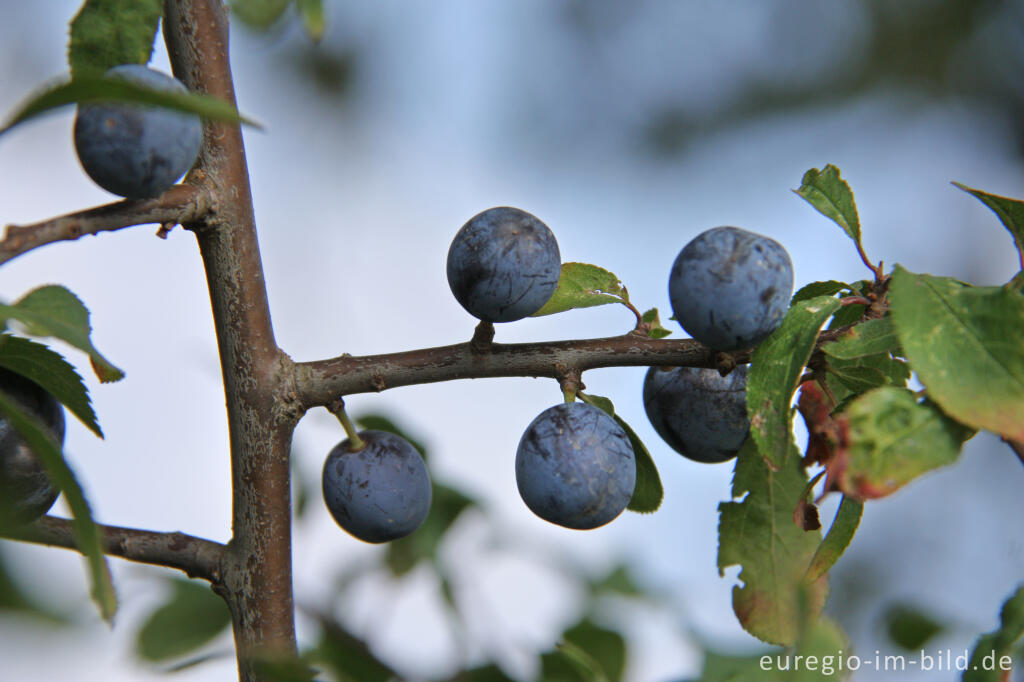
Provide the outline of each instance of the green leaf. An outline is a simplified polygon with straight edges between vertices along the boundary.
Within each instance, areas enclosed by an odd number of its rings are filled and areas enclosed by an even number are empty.
[[[422,525],[413,533],[388,543],[385,558],[386,564],[395,577],[404,575],[422,560],[436,561],[438,547],[444,539],[445,534],[465,510],[478,504],[476,500],[455,489],[433,482],[430,510]]]
[[[931,403],[918,403],[914,393],[906,389],[894,387],[881,387],[854,399],[837,418],[846,426],[848,442],[844,456],[846,461],[838,478],[839,487],[846,493],[860,499],[883,497],[891,493],[923,473],[952,463],[957,459],[963,441],[968,435],[964,427],[947,417]]]
[[[14,319],[24,324],[28,333],[33,336],[56,337],[89,354],[93,369],[102,383],[120,380],[124,375],[122,371],[108,362],[91,343],[90,313],[77,296],[64,287],[56,285],[47,285],[31,291],[13,305],[0,305],[0,318],[5,322]]]
[[[834,280],[813,282],[803,286],[793,295],[790,305],[794,305],[799,302],[820,296],[832,296],[844,290],[851,290],[851,285]]]
[[[147,64],[150,60],[155,36],[163,10],[163,0],[86,0],[79,11],[71,22],[68,60],[73,77],[99,74],[115,66],[123,64]]]
[[[863,504],[854,498],[843,496],[842,500],[828,532],[815,552],[804,578],[806,582],[814,582],[828,573],[848,547],[859,525],[863,510]]]
[[[160,662],[190,654],[215,638],[228,628],[231,622],[230,614],[224,601],[213,592],[208,584],[190,580],[174,578],[169,580],[171,591],[170,597],[146,619],[136,637],[136,651],[142,659],[153,662]]]
[[[562,263],[557,289],[545,305],[531,316],[536,317],[563,312],[574,309],[628,301],[628,296],[619,279],[612,273],[597,266],[581,263]]]
[[[627,652],[625,640],[619,633],[597,625],[586,618],[564,632],[562,638],[555,651],[544,654],[541,658],[541,678],[546,682],[594,682],[602,680],[608,682],[620,682],[624,673]]]
[[[970,662],[963,676],[963,682],[1001,682],[1007,679],[1006,668],[1000,666],[1009,658],[1014,646],[1024,635],[1024,585],[1021,585],[1011,597],[1003,604],[1000,614],[1000,627],[995,630],[980,637],[973,650]]]
[[[646,595],[637,583],[628,565],[624,564],[618,564],[603,577],[591,583],[590,587],[592,595],[597,596],[605,594],[611,594],[629,597],[642,597]]]
[[[842,652],[849,650],[847,638],[838,625],[829,619],[823,618],[806,626],[795,649],[767,651],[756,655],[728,655],[712,651],[706,651],[703,672],[697,682],[837,682],[849,678],[850,672],[845,666],[840,668],[839,657]],[[798,668],[796,660],[802,661]],[[811,656],[815,662],[810,664]]]
[[[392,433],[402,438],[411,444],[420,454],[426,461],[428,457],[427,449],[422,442],[411,436],[388,417],[380,414],[365,414],[356,418],[355,421],[362,429],[382,431]]]
[[[721,575],[730,566],[741,565],[739,579],[743,585],[733,586],[733,608],[741,624],[750,634],[768,643],[790,645],[797,641],[801,625],[809,613],[815,619],[820,612],[827,592],[827,582],[824,576],[809,582],[804,579],[813,558],[821,543],[821,531],[804,531],[794,523],[793,514],[805,491],[809,479],[793,446],[777,471],[771,470],[759,454],[753,440],[749,438],[738,454],[732,489],[733,501],[720,504],[718,567]]]
[[[890,289],[891,313],[906,356],[931,398],[950,416],[975,428],[989,430],[1011,440],[1024,440],[1024,348],[1018,332],[1024,328],[1024,294],[1002,287],[967,287],[951,279],[915,274],[897,266],[893,275]]]
[[[821,213],[838,224],[857,245],[861,248],[861,231],[858,214],[852,191],[846,181],[841,178],[839,168],[829,163],[822,171],[812,168],[803,175],[801,187],[794,191]]]
[[[0,136],[18,125],[53,109],[76,103],[90,103],[119,101],[166,108],[196,114],[205,119],[261,127],[253,121],[240,115],[233,105],[215,97],[193,92],[186,93],[157,90],[116,77],[92,76],[80,76],[71,81],[63,80],[47,86],[30,96],[27,102],[21,105],[0,131]]]
[[[891,317],[887,316],[879,319],[871,319],[852,327],[841,335],[833,342],[823,344],[822,351],[832,357],[846,359],[850,359],[883,353],[902,354],[899,344],[899,340]]]
[[[23,338],[4,333],[0,335],[0,367],[13,371],[30,379],[47,391],[66,407],[87,427],[102,439],[103,434],[98,423],[89,398],[88,392],[81,377],[76,371],[62,356],[45,346]]]
[[[90,507],[74,474],[65,462],[61,449],[36,418],[23,412],[13,401],[0,392],[0,415],[7,419],[28,445],[44,467],[52,484],[62,491],[72,514],[72,531],[78,548],[86,558],[91,581],[91,595],[105,621],[111,622],[117,609],[117,599],[102,546],[99,530],[92,518]]]
[[[888,377],[878,368],[856,365],[847,366],[830,367],[831,373],[847,390],[854,394],[858,394],[888,384]]]
[[[792,417],[792,399],[803,370],[810,357],[822,324],[841,306],[837,299],[826,296],[819,296],[796,304],[789,310],[780,327],[757,347],[753,353],[747,385],[747,408],[751,418],[751,433],[762,455],[774,467],[779,467],[788,456],[793,442]]]
[[[835,358],[829,358],[827,366],[826,382],[839,404],[850,397],[884,385],[905,387],[910,377],[910,371],[906,362],[892,357],[887,352],[877,355],[861,357],[850,360]]]
[[[887,609],[884,617],[889,638],[894,644],[907,651],[914,652],[921,651],[928,642],[944,631],[945,627],[934,618],[917,607],[904,604],[894,604]]]
[[[451,682],[516,682],[504,673],[501,668],[494,664],[483,666],[460,672],[451,678]]]
[[[564,643],[570,644],[586,654],[596,666],[600,676],[612,682],[619,682],[622,678],[625,668],[627,649],[624,638],[620,633],[597,625],[588,619],[584,619],[563,633]],[[570,653],[561,647],[566,654]]]
[[[627,507],[628,510],[640,513],[652,513],[659,508],[664,496],[664,489],[656,466],[647,448],[632,428],[616,414],[611,400],[605,397],[578,392],[577,396],[582,401],[599,408],[613,418],[625,432],[632,446],[637,463],[636,481],[633,495]]]
[[[397,673],[374,655],[363,641],[352,635],[340,624],[325,617],[320,617],[321,639],[312,656],[315,661],[324,665],[335,677],[340,682],[386,682],[400,678]]]
[[[625,431],[633,448],[637,464],[636,484],[633,495],[627,507],[628,510],[639,513],[652,513],[658,510],[664,497],[664,489],[656,466],[649,452],[644,444],[628,424],[617,415],[613,418]]]
[[[951,183],[962,190],[974,196],[993,211],[1012,236],[1019,255],[1021,259],[1022,267],[1024,267],[1024,202],[1019,200],[987,193],[956,182]]]
[[[312,41],[317,43],[321,41],[326,28],[326,22],[323,4],[323,0],[295,0],[297,9],[305,31]]]
[[[673,332],[663,327],[660,318],[657,307],[644,312],[641,318],[642,323],[646,326],[648,337],[658,339],[666,337]]]
[[[291,0],[233,0],[230,4],[232,15],[254,29],[264,30],[270,28],[281,18],[291,3]]]

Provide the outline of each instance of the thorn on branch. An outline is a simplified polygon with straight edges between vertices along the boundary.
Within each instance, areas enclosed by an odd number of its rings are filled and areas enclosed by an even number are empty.
[[[158,198],[143,200],[125,200],[68,214],[37,223],[26,225],[8,225],[4,237],[0,242],[0,265],[26,252],[51,243],[76,240],[85,235],[92,235],[138,225],[158,223],[162,226],[157,235],[163,238],[175,224],[200,221],[212,211],[213,197],[209,191],[190,185],[175,185]]]

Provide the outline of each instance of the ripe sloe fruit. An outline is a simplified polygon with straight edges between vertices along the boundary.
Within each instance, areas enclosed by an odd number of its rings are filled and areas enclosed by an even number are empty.
[[[7,419],[0,418],[0,525],[22,524],[35,520],[46,513],[53,505],[59,494],[50,481],[40,461],[20,435]],[[37,418],[59,444],[63,444],[65,432],[65,422],[63,408],[53,396],[31,380],[11,371],[0,369],[0,388],[6,396],[25,412]]]
[[[560,252],[554,236],[548,227],[534,216],[517,208],[497,207],[482,212],[470,219],[457,233],[449,249],[447,260],[447,277],[454,296],[469,313],[481,320],[493,322],[508,322],[518,320],[537,312],[551,297],[557,287],[561,268]]]
[[[74,141],[79,160],[84,170],[99,186],[117,195],[134,199],[152,198],[160,195],[188,171],[196,160],[202,137],[202,123],[197,115],[172,110],[124,102],[80,104],[74,126]],[[157,90],[186,93],[186,87],[173,77],[139,64],[124,64],[108,70],[105,74]]]
[[[724,378],[715,369],[680,367],[651,367],[646,375],[643,387],[643,400],[648,417],[657,434],[677,452],[694,461],[709,463],[723,462],[735,457],[750,431],[746,407],[747,366],[739,366]]]
[[[734,227],[718,227],[703,232],[686,245],[675,260],[669,279],[669,297],[676,319],[693,338],[716,350],[725,351],[737,350],[755,346],[778,327],[787,309],[793,286],[792,265],[787,251],[775,240]]]
[[[422,457],[408,441],[390,432],[367,430],[358,434],[366,444],[361,450],[353,451],[348,438],[330,451],[324,466],[322,480],[324,499],[331,514],[340,527],[360,540],[371,543],[383,543],[408,535],[418,528],[427,516],[431,500],[431,482]]]
[[[627,506],[633,494],[636,480],[636,463],[634,451],[625,432],[614,419],[598,408],[585,403],[573,402],[550,407],[535,418],[527,428],[519,443],[515,463],[516,477],[520,495],[530,510],[549,522],[569,528],[582,530],[597,528],[616,518]]]

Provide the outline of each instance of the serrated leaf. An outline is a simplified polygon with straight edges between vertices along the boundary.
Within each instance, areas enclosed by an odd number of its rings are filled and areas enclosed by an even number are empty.
[[[312,41],[317,43],[321,41],[326,28],[326,21],[323,3],[323,0],[295,0],[297,10],[302,21],[303,27],[305,31]]]
[[[0,367],[13,371],[30,379],[47,391],[66,407],[88,428],[102,439],[103,435],[93,410],[86,386],[74,367],[65,361],[63,357],[46,346],[23,338],[4,333],[0,335]]]
[[[838,224],[857,245],[861,247],[861,232],[858,214],[852,191],[846,181],[841,178],[839,168],[829,163],[823,170],[811,169],[804,174],[801,187],[794,191],[821,213]]]
[[[844,495],[827,534],[818,547],[811,561],[804,578],[806,582],[813,582],[820,578],[828,573],[848,547],[859,525],[863,510],[863,505],[860,501]]]
[[[951,279],[915,274],[897,266],[893,274],[890,289],[891,314],[906,356],[931,398],[950,416],[975,428],[989,430],[1011,440],[1024,440],[1024,345],[1020,343],[1019,331],[1024,329],[1024,294],[1002,287],[967,287]]]
[[[856,365],[849,366],[830,367],[830,375],[838,381],[852,394],[862,393],[889,383],[888,377],[879,369],[872,367]]]
[[[112,67],[123,64],[148,64],[151,55],[155,36],[163,10],[163,0],[86,0],[71,23],[68,59],[72,76],[97,75]]]
[[[599,408],[613,418],[623,428],[633,448],[637,467],[634,493],[627,507],[628,510],[640,513],[652,513],[659,508],[664,496],[664,489],[656,466],[648,450],[634,430],[616,414],[611,399],[591,394],[577,393],[580,400]]]
[[[953,463],[958,457],[963,440],[969,435],[966,429],[947,417],[931,403],[918,403],[914,393],[906,389],[882,386],[854,399],[838,417],[848,430],[845,462],[838,476],[838,483],[843,492],[859,499],[875,498],[888,495],[923,473]]]
[[[555,292],[545,305],[531,317],[538,317],[563,312],[574,309],[628,301],[628,297],[619,279],[612,273],[600,267],[583,263],[562,263],[558,285]]]
[[[405,574],[413,568],[422,560],[435,561],[439,547],[446,533],[462,513],[469,508],[477,505],[476,500],[451,487],[433,483],[430,509],[426,518],[419,528],[413,533],[388,543],[384,561],[393,575],[397,577]]]
[[[72,531],[78,548],[86,558],[91,582],[91,595],[105,621],[111,622],[117,609],[117,600],[106,559],[102,549],[100,531],[93,520],[90,507],[76,477],[65,461],[61,449],[35,417],[25,414],[10,398],[0,393],[0,415],[7,419],[28,445],[44,467],[52,484],[63,493],[72,514]]]
[[[974,196],[993,211],[1012,236],[1020,258],[1022,267],[1024,267],[1024,201],[992,194],[978,190],[957,182],[951,184]]]
[[[903,604],[894,604],[887,609],[884,618],[889,639],[895,644],[906,651],[913,652],[920,652],[928,642],[945,630],[944,626],[933,617],[919,608],[911,605]]]
[[[157,90],[120,78],[99,76],[81,76],[73,80],[62,80],[44,87],[32,95],[21,105],[0,130],[0,136],[16,126],[49,111],[66,105],[75,104],[118,101],[166,108],[196,114],[205,119],[230,123],[243,124],[259,128],[259,124],[241,115],[233,105],[215,97],[193,92],[186,93]]]
[[[791,306],[801,301],[806,300],[820,296],[833,296],[841,291],[851,289],[851,285],[834,280],[813,282],[805,285],[795,292],[790,303]]]
[[[747,385],[747,410],[751,417],[751,433],[762,456],[777,468],[788,457],[793,441],[792,418],[792,399],[803,370],[810,357],[822,325],[841,306],[837,299],[825,295],[796,303],[790,309],[779,328],[756,348],[752,356]]]
[[[171,595],[163,604],[153,611],[143,624],[136,636],[136,651],[143,660],[158,662],[180,657],[191,653],[214,639],[229,627],[231,622],[230,614],[224,601],[213,592],[208,584],[184,579],[170,579]]]
[[[1007,679],[1005,668],[999,666],[1006,661],[1002,657],[1010,657],[1015,644],[1024,637],[1024,584],[1002,605],[1000,613],[1000,627],[995,630],[980,637],[972,652],[971,658],[963,677],[963,682],[1002,682]],[[995,665],[985,665],[991,660]]]
[[[25,325],[29,334],[36,336],[55,337],[89,354],[94,369],[101,382],[117,381],[124,377],[124,373],[105,359],[93,345],[91,339],[90,313],[77,296],[64,287],[56,285],[47,285],[31,291],[13,305],[0,304],[0,318],[5,322],[13,318]]]
[[[850,359],[883,353],[902,354],[899,344],[899,339],[890,315],[879,319],[871,319],[856,325],[842,334],[833,342],[823,344],[822,351],[832,357],[846,359]]]
[[[643,313],[641,320],[646,327],[648,337],[656,339],[664,338],[673,333],[661,324],[659,313],[657,308],[653,308]]]
[[[827,384],[839,404],[854,395],[884,385],[905,387],[911,375],[910,370],[906,362],[885,353],[848,360],[836,358],[829,358],[827,372],[825,378]]]
[[[741,584],[733,587],[733,608],[741,624],[750,634],[768,643],[790,645],[797,641],[801,625],[809,614],[814,620],[822,609],[828,585],[824,576],[808,583],[804,577],[821,542],[821,531],[805,531],[793,524],[793,511],[804,496],[808,479],[795,450],[792,446],[776,471],[769,469],[752,439],[748,440],[738,454],[732,489],[733,501],[720,504],[718,567],[721,575],[730,566],[739,565]]]

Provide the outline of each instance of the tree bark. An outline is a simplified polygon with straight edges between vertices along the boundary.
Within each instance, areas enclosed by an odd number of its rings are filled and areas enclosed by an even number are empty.
[[[183,225],[195,233],[206,271],[225,388],[231,452],[232,486],[232,533],[221,581],[213,588],[226,599],[232,618],[240,678],[244,682],[258,680],[258,659],[296,655],[291,559],[290,441],[298,415],[283,398],[284,377],[290,377],[290,360],[279,351],[273,335],[257,239],[243,142],[239,125],[205,122],[203,143],[197,167],[186,181],[207,186],[218,199],[214,211],[201,222]],[[227,12],[218,0],[168,0],[165,7],[164,35],[175,76],[191,89],[236,104],[229,60]]]

